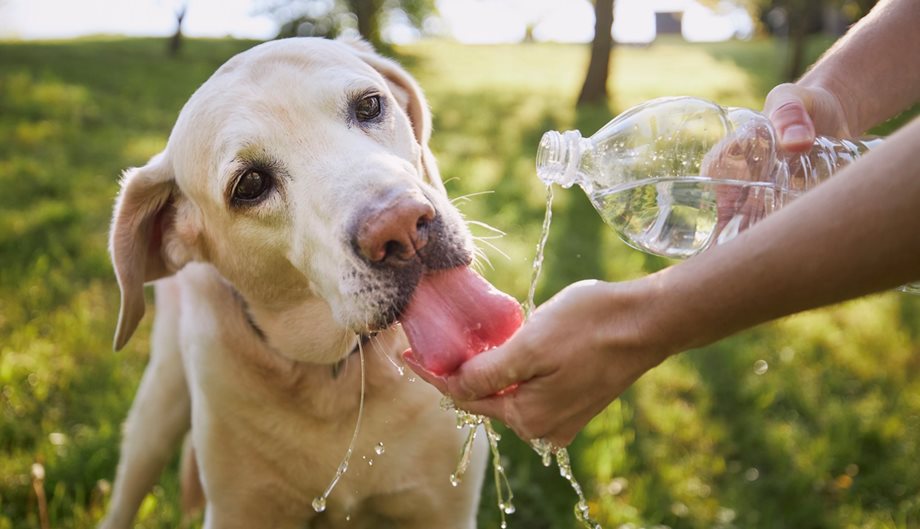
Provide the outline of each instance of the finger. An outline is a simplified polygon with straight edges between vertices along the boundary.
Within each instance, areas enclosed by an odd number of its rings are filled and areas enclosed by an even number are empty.
[[[447,394],[447,384],[445,378],[442,376],[435,375],[419,364],[414,357],[410,349],[403,353],[403,361],[421,378],[438,389],[443,394]]]
[[[503,401],[507,398],[505,397],[496,396],[477,400],[465,401],[456,401],[455,406],[470,413],[490,417],[501,421],[506,424],[508,424],[506,412],[508,408],[507,403]]]
[[[566,425],[556,425],[548,428],[553,421],[538,420],[533,417],[532,410],[527,410],[527,405],[517,402],[516,396],[494,396],[479,400],[456,402],[456,407],[474,414],[487,416],[500,421],[510,429],[521,439],[527,442],[538,438],[550,442],[553,447],[564,447],[571,443],[578,431]]]
[[[808,93],[793,84],[786,83],[775,87],[768,95],[765,103],[764,112],[768,117],[776,130],[779,137],[779,148],[791,152],[805,152],[811,148],[815,139],[815,127],[807,108]]]
[[[533,374],[533,362],[525,361],[526,357],[518,346],[513,337],[512,340],[500,347],[478,355],[461,365],[458,370],[446,378],[447,392],[457,400],[470,401],[482,399],[496,394],[514,385],[532,378]]]
[[[528,441],[540,436],[526,425],[528,415],[520,413],[520,404],[517,400],[517,395],[507,395],[505,396],[493,396],[478,400],[470,401],[460,401],[455,403],[457,408],[461,409],[473,414],[490,417],[500,421],[514,432],[520,439]]]

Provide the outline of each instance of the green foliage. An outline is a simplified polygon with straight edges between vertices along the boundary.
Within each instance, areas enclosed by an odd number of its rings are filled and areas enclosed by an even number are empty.
[[[86,41],[0,45],[0,292],[0,528],[39,527],[38,506],[30,471],[35,462],[45,467],[44,489],[52,527],[93,528],[102,514],[118,455],[119,431],[146,361],[150,317],[123,353],[110,352],[119,295],[106,254],[106,230],[120,170],[143,162],[165,145],[166,136],[184,100],[223,61],[252,42],[190,40],[179,61],[163,57],[161,40]],[[589,493],[593,513],[605,526],[738,527],[920,527],[920,300],[890,293],[770,324],[668,361],[650,373],[587,427],[571,448],[576,474]],[[652,97],[683,94],[707,97],[725,104],[757,107],[775,79],[781,57],[770,41],[692,46],[665,39],[647,48],[618,48],[614,62],[615,111],[602,107],[573,110],[588,50],[580,46],[547,45],[468,47],[435,41],[398,50],[427,91],[435,117],[434,147],[450,192],[468,218],[485,222],[508,233],[494,243],[508,258],[486,248],[493,267],[483,264],[485,276],[521,300],[527,293],[532,255],[544,209],[544,192],[532,172],[536,145],[544,130],[575,128],[593,133],[617,111]],[[592,276],[618,281],[661,268],[668,263],[626,248],[601,221],[580,191],[559,191],[540,300],[575,280]],[[528,447],[507,431],[501,444],[518,511],[508,519],[512,528],[574,528],[573,493],[554,469],[544,468]],[[142,506],[138,527],[175,527],[180,522],[175,461]],[[479,526],[497,528],[498,515],[491,484],[485,485]],[[471,226],[479,237],[492,235],[487,229]],[[816,41],[813,57],[827,41]]]
[[[382,40],[381,29],[393,14],[404,14],[404,21],[421,28],[425,19],[436,11],[435,0],[260,0],[256,4],[260,10],[271,14],[283,24],[278,37],[306,36],[335,37],[347,29],[357,30],[366,39],[379,49],[389,49],[387,43]]]

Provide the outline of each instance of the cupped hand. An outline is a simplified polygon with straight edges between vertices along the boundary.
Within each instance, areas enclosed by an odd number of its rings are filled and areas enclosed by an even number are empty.
[[[560,447],[566,446],[583,427],[645,372],[659,363],[667,356],[667,352],[656,348],[651,340],[646,340],[637,316],[642,314],[643,297],[632,283],[605,283],[597,281],[582,281],[566,288],[539,308],[507,343],[471,359],[447,377],[435,377],[407,360],[417,373],[453,399],[458,408],[499,419],[525,440],[540,438]]]
[[[817,134],[840,138],[852,137],[851,131],[848,125],[846,110],[838,97],[824,88],[805,86],[786,82],[773,88],[766,98],[763,112],[773,124],[778,134],[779,146],[782,150],[795,153],[806,152],[811,148]]]

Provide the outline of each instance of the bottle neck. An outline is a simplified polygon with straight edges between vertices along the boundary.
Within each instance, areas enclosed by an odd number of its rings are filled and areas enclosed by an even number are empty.
[[[562,133],[555,131],[548,131],[542,137],[537,151],[536,162],[537,175],[546,185],[557,184],[565,188],[571,187],[574,183],[579,183],[579,177],[577,168],[582,155],[586,149],[588,140],[584,140],[578,130],[572,130]]]

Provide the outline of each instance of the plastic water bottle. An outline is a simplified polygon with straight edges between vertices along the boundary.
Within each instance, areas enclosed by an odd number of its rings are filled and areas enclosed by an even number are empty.
[[[547,185],[558,184],[566,188],[578,183],[606,223],[629,245],[643,251],[670,258],[686,258],[725,241],[831,176],[882,140],[875,138],[852,140],[818,137],[810,151],[804,154],[787,154],[777,151],[777,134],[766,116],[750,109],[726,107],[699,98],[679,97],[652,100],[622,113],[588,139],[576,131],[544,133],[537,154],[537,174]]]

